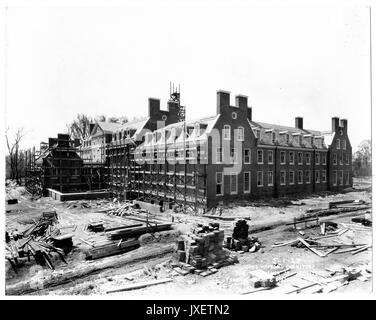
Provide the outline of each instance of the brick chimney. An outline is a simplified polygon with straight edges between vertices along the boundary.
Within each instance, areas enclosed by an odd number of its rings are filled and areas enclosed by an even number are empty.
[[[224,114],[227,108],[229,107],[230,103],[230,92],[229,92],[222,90],[218,90],[217,93],[217,114]]]
[[[346,119],[341,119],[340,122],[340,127],[342,127],[346,132],[347,128],[348,120]]]
[[[298,129],[303,129],[303,118],[301,117],[296,117],[295,120],[295,128]]]
[[[160,99],[153,98],[149,98],[148,101],[148,113],[149,117],[154,118],[155,118],[158,116],[160,109]]]
[[[332,133],[336,132],[339,126],[339,118],[337,117],[332,117]]]

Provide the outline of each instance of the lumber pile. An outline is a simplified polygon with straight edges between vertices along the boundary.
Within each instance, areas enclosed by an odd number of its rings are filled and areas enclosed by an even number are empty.
[[[108,215],[123,216],[129,215],[136,214],[140,211],[136,209],[135,209],[133,204],[129,202],[124,202],[126,203],[123,203],[117,207],[106,210],[106,211]]]
[[[97,259],[110,256],[121,254],[135,249],[139,247],[140,245],[138,240],[134,239],[130,239],[125,241],[120,240],[119,242],[113,242],[96,245],[94,245],[94,247],[89,249],[86,253],[86,259],[89,260]]]
[[[219,223],[214,223],[207,226],[199,225],[188,234],[183,236],[177,240],[176,245],[177,245],[175,254],[178,261],[174,269],[177,273],[184,275],[191,273],[199,274],[202,276],[206,276],[215,273],[220,268],[227,265],[233,264],[237,262],[237,257],[231,254],[226,250],[223,249],[224,234],[224,230],[219,230]]]
[[[257,238],[253,237],[249,237],[249,226],[246,220],[241,219],[236,222],[233,232],[232,237],[226,237],[226,248],[232,250],[239,251],[239,253],[248,252],[254,252],[258,250],[261,246],[261,245]]]
[[[105,230],[103,223],[104,222],[97,221],[99,222],[93,222],[88,224],[87,228],[89,231],[96,232],[101,232]]]
[[[30,256],[34,257],[36,263],[42,266],[47,266],[51,269],[55,269],[50,258],[52,253],[57,253],[63,262],[67,263],[64,258],[64,250],[72,246],[72,234],[65,235],[61,234],[59,229],[53,225],[56,220],[56,212],[46,212],[37,220],[35,220],[33,224],[22,232],[12,233],[8,234],[6,249],[6,258],[9,262],[16,273],[19,265],[19,259],[27,258],[30,262]]]
[[[112,240],[116,240],[125,239],[133,237],[137,237],[143,234],[147,233],[151,233],[170,230],[172,225],[173,224],[170,223],[166,224],[159,224],[144,226],[134,227],[130,228],[126,227],[122,229],[119,229],[108,232],[107,235],[108,239]]]

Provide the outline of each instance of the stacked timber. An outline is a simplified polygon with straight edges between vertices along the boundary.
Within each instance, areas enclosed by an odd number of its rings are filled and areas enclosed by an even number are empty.
[[[148,226],[142,226],[130,228],[125,228],[112,231],[107,233],[107,235],[108,239],[112,240],[116,240],[125,239],[133,237],[137,237],[143,234],[147,233],[151,233],[170,230],[171,228],[171,224],[169,223],[167,224],[159,224]]]
[[[134,239],[130,239],[128,240],[124,240],[126,241],[120,240],[119,242],[115,242],[105,243],[101,245],[97,245],[93,248],[89,249],[86,253],[86,259],[89,260],[97,259],[124,253],[135,249],[139,247],[140,245],[138,240]]]

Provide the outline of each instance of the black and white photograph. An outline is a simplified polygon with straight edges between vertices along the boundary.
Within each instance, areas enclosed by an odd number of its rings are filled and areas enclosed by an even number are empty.
[[[244,1],[145,1],[102,2],[6,2],[2,8],[3,116],[1,185],[4,205],[1,225],[4,231],[2,277],[5,298],[22,298],[122,299],[126,300],[193,299],[339,299],[361,295],[367,299],[373,295],[372,156],[372,59],[376,20],[376,9],[368,3],[300,5],[294,2],[264,4]],[[151,304],[150,314],[163,314],[163,310]],[[225,305],[206,312],[226,313]]]

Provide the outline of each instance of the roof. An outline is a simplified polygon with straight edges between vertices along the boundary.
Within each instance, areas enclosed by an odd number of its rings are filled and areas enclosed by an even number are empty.
[[[145,118],[133,121],[127,122],[123,124],[116,130],[117,132],[125,130],[135,130],[135,133],[131,136],[133,136],[138,133],[139,133],[139,131],[143,129],[147,122],[150,118],[148,117]]]
[[[111,133],[119,129],[122,125],[123,124],[110,122],[99,121],[95,123],[106,133]]]
[[[256,131],[257,129],[260,130],[259,143],[267,145],[291,147],[297,147],[325,149],[327,145],[322,132],[314,130],[306,129],[301,129],[293,127],[266,123],[261,122],[249,121],[252,130]]]

